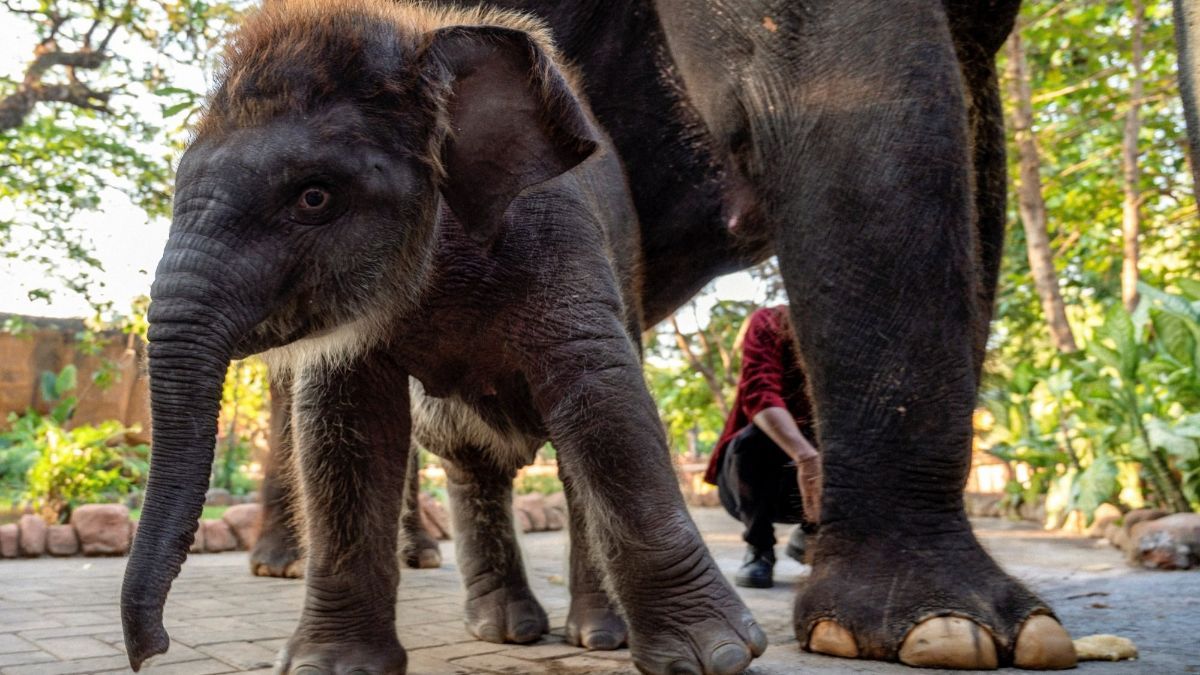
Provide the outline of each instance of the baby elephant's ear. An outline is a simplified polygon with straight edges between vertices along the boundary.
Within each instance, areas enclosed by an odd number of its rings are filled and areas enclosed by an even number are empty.
[[[440,190],[452,211],[475,241],[490,242],[500,229],[503,215],[511,201],[523,190],[567,172],[588,157],[597,148],[592,126],[563,76],[537,44],[524,32],[498,27],[450,27],[435,32],[425,58],[434,79],[449,85],[448,113],[450,128],[440,154],[446,175]]]

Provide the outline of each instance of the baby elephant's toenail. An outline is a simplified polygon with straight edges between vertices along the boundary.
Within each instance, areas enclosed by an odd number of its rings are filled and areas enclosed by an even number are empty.
[[[754,657],[760,656],[766,649],[768,645],[768,639],[765,633],[756,622],[752,622],[749,627],[749,631],[751,647]]]
[[[751,655],[742,645],[727,643],[714,650],[711,655],[711,661],[714,671],[720,675],[729,675],[743,671],[751,660]]]
[[[695,663],[687,661],[679,660],[670,664],[667,671],[671,675],[703,675]]]
[[[520,623],[515,630],[515,635],[519,637],[527,637],[533,635],[541,635],[540,625],[536,622],[532,621],[526,621]]]
[[[583,640],[584,646],[589,649],[598,650],[616,650],[620,645],[615,635],[608,631],[601,630],[589,631]]]
[[[316,666],[308,665],[302,665],[292,670],[292,675],[324,675],[324,672]]]

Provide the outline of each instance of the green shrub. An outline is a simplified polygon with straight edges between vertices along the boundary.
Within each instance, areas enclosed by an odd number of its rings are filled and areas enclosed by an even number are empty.
[[[547,495],[562,491],[563,487],[561,482],[557,476],[551,475],[539,475],[526,473],[522,473],[516,478],[514,489],[517,494],[531,494],[535,493]]]
[[[37,437],[39,456],[28,472],[26,497],[35,503],[41,511],[60,521],[65,521],[74,507],[87,503],[119,501],[143,485],[148,469],[148,445],[127,445],[124,439],[130,430],[115,421],[66,429],[52,421],[44,420]]]
[[[77,385],[75,367],[69,364],[59,373],[44,373],[40,382],[42,398],[52,404],[52,410],[45,416],[31,409],[21,415],[9,414],[9,429],[0,435],[0,489],[6,496],[23,498],[54,520],[65,520],[75,506],[86,503],[119,500],[143,486],[148,468],[148,447],[142,444],[128,445],[126,435],[134,431],[115,421],[67,428],[77,402],[70,394]]]

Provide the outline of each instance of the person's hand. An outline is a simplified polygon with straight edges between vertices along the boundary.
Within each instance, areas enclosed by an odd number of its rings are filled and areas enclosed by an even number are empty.
[[[797,473],[797,478],[802,497],[806,520],[809,524],[816,525],[820,523],[822,490],[822,467],[820,455],[814,452],[796,459]]]

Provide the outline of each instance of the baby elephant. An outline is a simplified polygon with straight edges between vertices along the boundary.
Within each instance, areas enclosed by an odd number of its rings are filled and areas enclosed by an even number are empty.
[[[397,526],[412,434],[438,448],[460,475],[458,503],[476,503],[487,518],[499,489],[547,438],[555,444],[570,491],[575,551],[598,594],[609,592],[626,619],[635,664],[645,672],[735,673],[765,649],[765,637],[710,558],[677,489],[658,415],[642,379],[636,342],[640,327],[636,220],[618,158],[578,97],[539,24],[504,12],[444,10],[378,0],[273,2],[247,19],[227,48],[223,75],[179,168],[173,224],[151,293],[149,348],[154,447],[145,507],[122,590],[122,617],[130,662],[135,669],[170,644],[162,622],[165,598],[187,552],[207,487],[223,377],[230,359],[263,352],[273,368],[291,373],[293,449],[306,516],[307,596],[299,624],[279,660],[284,673],[403,673],[407,659],[395,632]],[[488,547],[504,554],[471,561],[467,595],[496,600],[480,605],[479,631],[525,632],[543,616],[513,577],[521,562],[512,547]]]

